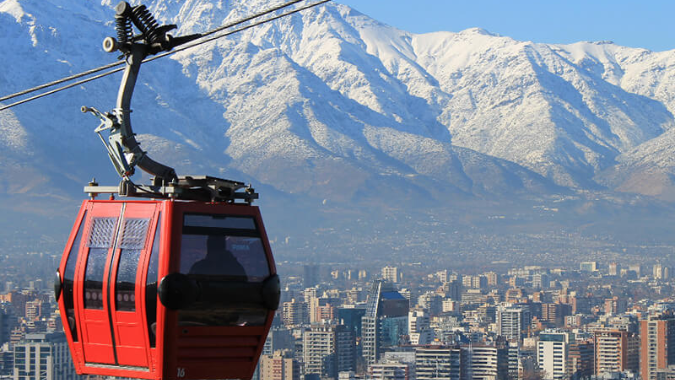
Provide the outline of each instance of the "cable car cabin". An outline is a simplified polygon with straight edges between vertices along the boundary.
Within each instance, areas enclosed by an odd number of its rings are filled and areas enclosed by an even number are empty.
[[[55,289],[66,334],[77,373],[151,379],[251,379],[279,302],[279,282],[269,244],[258,208],[244,204],[189,202],[167,200],[145,201],[84,200],[70,236],[59,267]]]

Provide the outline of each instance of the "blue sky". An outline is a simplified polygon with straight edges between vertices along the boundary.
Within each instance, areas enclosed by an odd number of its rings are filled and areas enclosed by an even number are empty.
[[[635,0],[568,0],[564,1],[546,0],[465,0],[460,1],[440,0],[334,0],[339,3],[345,4],[382,22],[415,33],[423,33],[442,30],[456,32],[476,26],[518,40],[548,43],[571,43],[581,41],[595,41],[610,40],[619,45],[645,48],[656,51],[675,49],[675,1]]]

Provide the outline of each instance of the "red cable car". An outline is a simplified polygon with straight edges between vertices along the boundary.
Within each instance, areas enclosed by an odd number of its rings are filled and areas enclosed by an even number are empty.
[[[84,200],[58,270],[62,275],[59,305],[77,372],[82,373],[153,379],[174,379],[251,378],[278,304],[279,282],[259,210],[256,206],[174,201],[132,201]]]
[[[136,141],[130,122],[130,100],[141,64],[148,55],[169,50],[200,35],[174,38],[165,33],[176,26],[159,26],[143,5],[132,7],[123,1],[117,7],[116,23],[118,40],[107,38],[103,47],[109,52],[120,50],[126,57],[126,67],[115,109],[107,114],[83,106],[83,112],[91,112],[102,121],[97,130],[122,181],[118,186],[99,186],[94,181],[85,188],[91,199],[83,202],[64,251],[55,282],[55,295],[77,373],[149,379],[250,379],[253,375],[279,302],[280,286],[273,258],[259,209],[251,204],[259,195],[244,183],[204,176],[177,177],[173,169],[151,160]],[[151,185],[136,185],[131,180],[136,165],[153,176]],[[114,200],[114,194],[124,197],[152,198],[148,200]],[[111,200],[96,200],[97,195],[111,193]],[[138,37],[133,35],[132,24],[142,32]],[[107,140],[100,134],[108,130]]]

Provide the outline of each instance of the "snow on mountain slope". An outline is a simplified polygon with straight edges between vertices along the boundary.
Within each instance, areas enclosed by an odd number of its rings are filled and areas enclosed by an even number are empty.
[[[559,192],[561,186],[591,190],[609,182],[596,183],[594,176],[616,164],[617,157],[661,136],[674,125],[667,87],[659,83],[675,75],[667,68],[674,55],[598,44],[548,45],[517,41],[478,29],[417,35],[386,26],[340,4],[328,4],[180,53],[170,58],[144,65],[134,102],[134,126],[144,147],[154,156],[191,174],[207,173],[227,177],[231,171],[286,192],[350,201],[371,189],[401,189],[397,196],[408,197],[436,188],[435,196],[443,200],[443,193],[489,196]],[[0,56],[0,64],[10,69],[0,73],[0,87],[5,94],[112,61],[115,57],[101,52],[102,37],[113,35],[113,0],[102,0],[99,5],[81,1],[44,0],[0,1],[0,46],[13,53]],[[53,161],[43,169],[46,177],[57,178],[60,172],[69,172],[70,181],[81,181],[92,173],[110,169],[97,167],[102,160],[73,156],[72,152],[103,152],[90,130],[97,126],[94,117],[79,114],[79,106],[113,107],[119,76],[85,85],[0,115],[8,129],[0,134],[3,146],[31,146],[30,150]],[[201,32],[270,7],[267,1],[156,0],[147,3],[160,22],[179,24],[177,35]]]

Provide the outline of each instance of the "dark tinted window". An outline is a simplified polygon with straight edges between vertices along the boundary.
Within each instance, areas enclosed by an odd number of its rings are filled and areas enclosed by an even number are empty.
[[[219,276],[240,277],[252,282],[261,282],[270,275],[269,266],[262,241],[254,219],[250,217],[230,217],[189,214],[185,215],[181,249],[181,263],[180,272],[186,274],[194,274]]]
[[[116,310],[125,311],[135,311],[135,292],[136,274],[141,250],[132,250],[122,249],[120,253],[120,262],[118,268],[115,292],[115,300]]]
[[[195,214],[186,214],[184,218],[183,232],[181,243],[181,259],[180,272],[199,282],[223,283],[234,282],[247,284],[253,287],[265,280],[270,275],[269,266],[263,244],[254,218],[250,217]],[[268,311],[262,305],[250,305],[246,306],[234,305],[226,307],[198,302],[188,310],[180,310],[179,315],[180,325],[263,325]]]
[[[85,308],[92,309],[103,309],[103,295],[102,291],[103,287],[103,278],[105,270],[105,266],[108,250],[107,248],[90,248],[86,266],[86,269],[84,281],[84,302]]]
[[[130,218],[124,220],[122,232],[119,245],[120,249],[120,256],[117,274],[115,290],[115,300],[116,310],[125,311],[136,311],[136,279],[141,250],[145,247],[145,245],[149,223],[150,219],[140,219]]]
[[[79,255],[79,251],[85,223],[87,216],[86,211],[80,225],[75,239],[69,253],[63,277],[62,297],[64,298],[64,305],[65,305],[67,321],[74,341],[78,341],[77,329],[75,316],[74,305],[73,287],[76,265]]]
[[[155,234],[148,268],[148,272],[146,282],[146,293],[145,297],[146,309],[146,316],[148,332],[150,339],[150,346],[155,348],[156,336],[157,295],[158,273],[160,243],[161,223],[161,213],[160,215]]]

